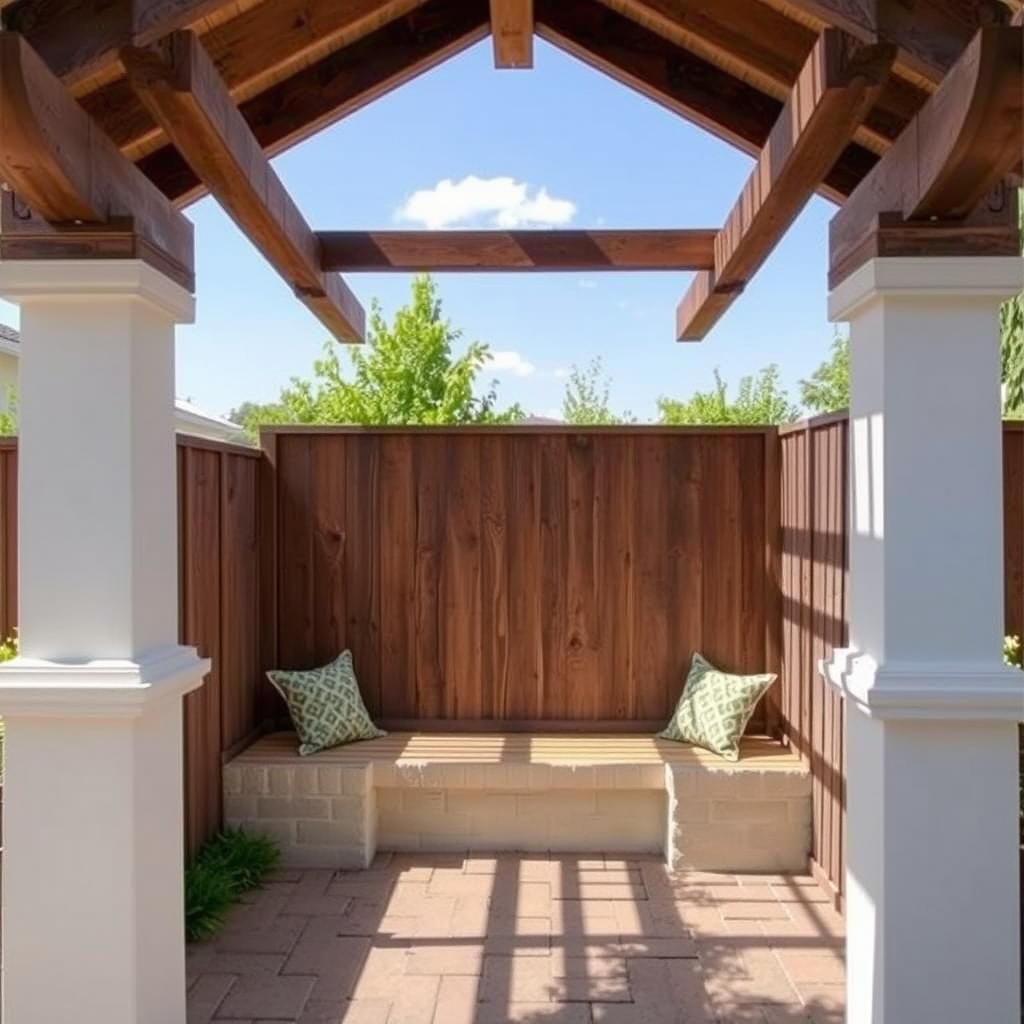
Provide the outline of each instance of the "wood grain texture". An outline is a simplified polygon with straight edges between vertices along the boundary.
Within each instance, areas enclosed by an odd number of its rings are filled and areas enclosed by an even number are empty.
[[[239,104],[239,110],[266,154],[272,157],[406,83],[484,38],[488,29],[487,0],[427,0],[405,16],[386,23],[369,34],[292,73],[287,77]],[[140,159],[138,166],[166,194],[181,206],[205,194],[200,179],[172,146],[163,146]]]
[[[369,703],[382,719],[448,721],[647,721],[664,719],[675,704],[693,649],[740,671],[762,671],[768,656],[765,431],[449,431],[415,430],[275,433],[279,501],[280,666],[310,667],[351,646]]]
[[[361,341],[365,330],[365,312],[340,276],[321,271],[319,242],[266,157],[195,33],[178,31],[151,48],[125,47],[121,54],[130,85],[179,152],[235,222],[304,303],[339,341]]]
[[[944,221],[947,229],[966,228],[969,234],[974,227],[963,223],[1021,161],[1024,108],[1024,28],[999,25],[979,31],[936,92],[830,223],[830,281],[832,287],[855,270],[870,252],[870,238],[878,231],[880,215],[897,215],[907,222]]]
[[[765,3],[750,4],[747,0],[600,0],[606,5],[733,75],[747,81],[781,102],[787,101],[819,34],[827,25],[813,27]],[[883,153],[931,93],[921,85],[893,75],[884,85],[876,103],[854,135],[855,141],[876,153]]]
[[[51,235],[59,237],[61,224],[84,225],[99,233],[106,225],[118,232],[133,231],[163,258],[162,269],[190,290],[194,283],[193,227],[95,125],[20,34],[0,30],[0,168],[5,182],[32,211],[51,226]],[[45,257],[46,235],[39,236],[36,257]]]
[[[537,34],[585,62],[752,155],[759,154],[783,108],[779,100],[641,24],[594,0],[536,0]],[[875,163],[877,155],[857,144],[850,144],[827,172],[820,188],[823,194],[839,202],[850,193]]]
[[[320,244],[322,269],[361,272],[505,271],[694,270],[713,267],[716,229],[614,230],[565,230],[483,231],[321,231],[316,234]]]
[[[500,69],[528,69],[533,67],[533,43],[534,21],[533,0],[490,0],[490,17],[494,48],[495,66]]]
[[[863,47],[840,30],[828,29],[818,38],[752,172],[716,238],[714,275],[702,274],[692,283],[677,312],[678,340],[700,340],[706,335],[766,260],[847,146],[879,97],[896,54],[894,47]]]

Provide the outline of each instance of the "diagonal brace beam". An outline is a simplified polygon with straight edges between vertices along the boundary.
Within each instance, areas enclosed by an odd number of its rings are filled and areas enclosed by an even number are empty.
[[[677,309],[677,339],[702,340],[760,268],[851,141],[880,94],[895,59],[895,47],[884,45],[862,46],[840,30],[826,29],[815,44],[740,196],[715,239],[715,270],[699,273]]]
[[[365,312],[340,275],[321,272],[319,242],[278,177],[199,40],[191,31],[180,31],[149,48],[126,47],[120,54],[131,86],[180,153],[236,223],[291,286],[300,299],[340,341],[362,341],[365,328]]]

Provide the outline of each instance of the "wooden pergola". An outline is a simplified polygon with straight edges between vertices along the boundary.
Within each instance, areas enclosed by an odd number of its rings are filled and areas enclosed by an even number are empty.
[[[78,1019],[112,1024],[183,1024],[181,695],[201,687],[211,662],[179,643],[173,402],[175,326],[194,316],[194,246],[186,204],[211,193],[336,339],[361,341],[366,315],[342,275],[365,270],[695,270],[677,311],[676,338],[702,339],[735,301],[815,192],[841,205],[830,226],[829,316],[851,325],[850,649],[825,651],[820,670],[846,697],[846,783],[848,818],[848,1018],[851,1024],[957,1024],[1016,1020],[1019,1004],[1017,774],[1024,688],[1000,660],[1002,533],[998,315],[1001,302],[1024,286],[1016,196],[1024,150],[1024,31],[1020,3],[974,0],[0,0],[0,294],[22,305],[18,487],[20,657],[0,668],[0,712],[6,725],[3,883],[4,1011],[11,1024]],[[269,163],[273,156],[491,34],[497,68],[529,68],[537,35],[757,158],[725,224],[713,229],[423,232],[316,230],[308,224]],[[826,613],[813,602],[783,613],[817,628]],[[264,496],[262,526],[276,521],[276,499]],[[783,554],[809,540],[782,536]]]
[[[0,169],[5,185],[0,255],[7,259],[139,256],[188,285],[193,273],[192,231],[179,210],[203,194],[212,194],[326,327],[341,341],[361,341],[366,316],[341,275],[361,270],[687,270],[699,272],[677,308],[677,338],[701,340],[742,291],[815,191],[844,205],[832,231],[832,285],[873,255],[1015,253],[1019,250],[1015,202],[1004,182],[1020,165],[1021,37],[1010,6],[991,0],[495,0],[129,0],[100,4],[87,0],[17,0],[4,6],[0,54]],[[491,32],[498,68],[529,68],[537,35],[756,157],[756,166],[725,223],[718,230],[506,232],[313,231],[268,163],[271,157],[479,41]]]

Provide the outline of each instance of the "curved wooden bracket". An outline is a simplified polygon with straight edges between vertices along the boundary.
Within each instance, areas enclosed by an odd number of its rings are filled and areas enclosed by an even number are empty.
[[[830,226],[831,276],[833,286],[858,267],[874,251],[871,241],[881,218],[898,215],[906,222],[940,221],[946,226],[965,221],[999,183],[1020,164],[1024,147],[1024,30],[1018,26],[988,26],[979,31],[936,92],[833,219]]]
[[[127,219],[147,249],[157,250],[164,258],[163,263],[177,268],[176,278],[190,282],[194,263],[192,225],[118,149],[93,122],[20,34],[3,30],[0,34],[0,177],[34,212],[57,232],[61,226],[104,225],[117,221],[121,232]]]

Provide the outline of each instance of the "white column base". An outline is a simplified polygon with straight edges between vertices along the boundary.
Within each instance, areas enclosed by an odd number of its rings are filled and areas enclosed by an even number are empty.
[[[65,664],[22,658],[0,667],[0,710],[5,726],[4,854],[3,881],[4,1019],[13,1022],[80,1020],[119,1024],[182,1024],[185,1020],[182,781],[182,694],[199,686],[210,665],[191,648],[172,646],[150,652],[138,659]]]
[[[1019,894],[1017,857],[1018,735],[1016,722],[967,720],[917,721],[872,717],[855,703],[847,711],[847,754],[857,769],[846,779],[849,821],[846,904],[847,926],[847,1021],[851,1024],[1020,1024]]]

